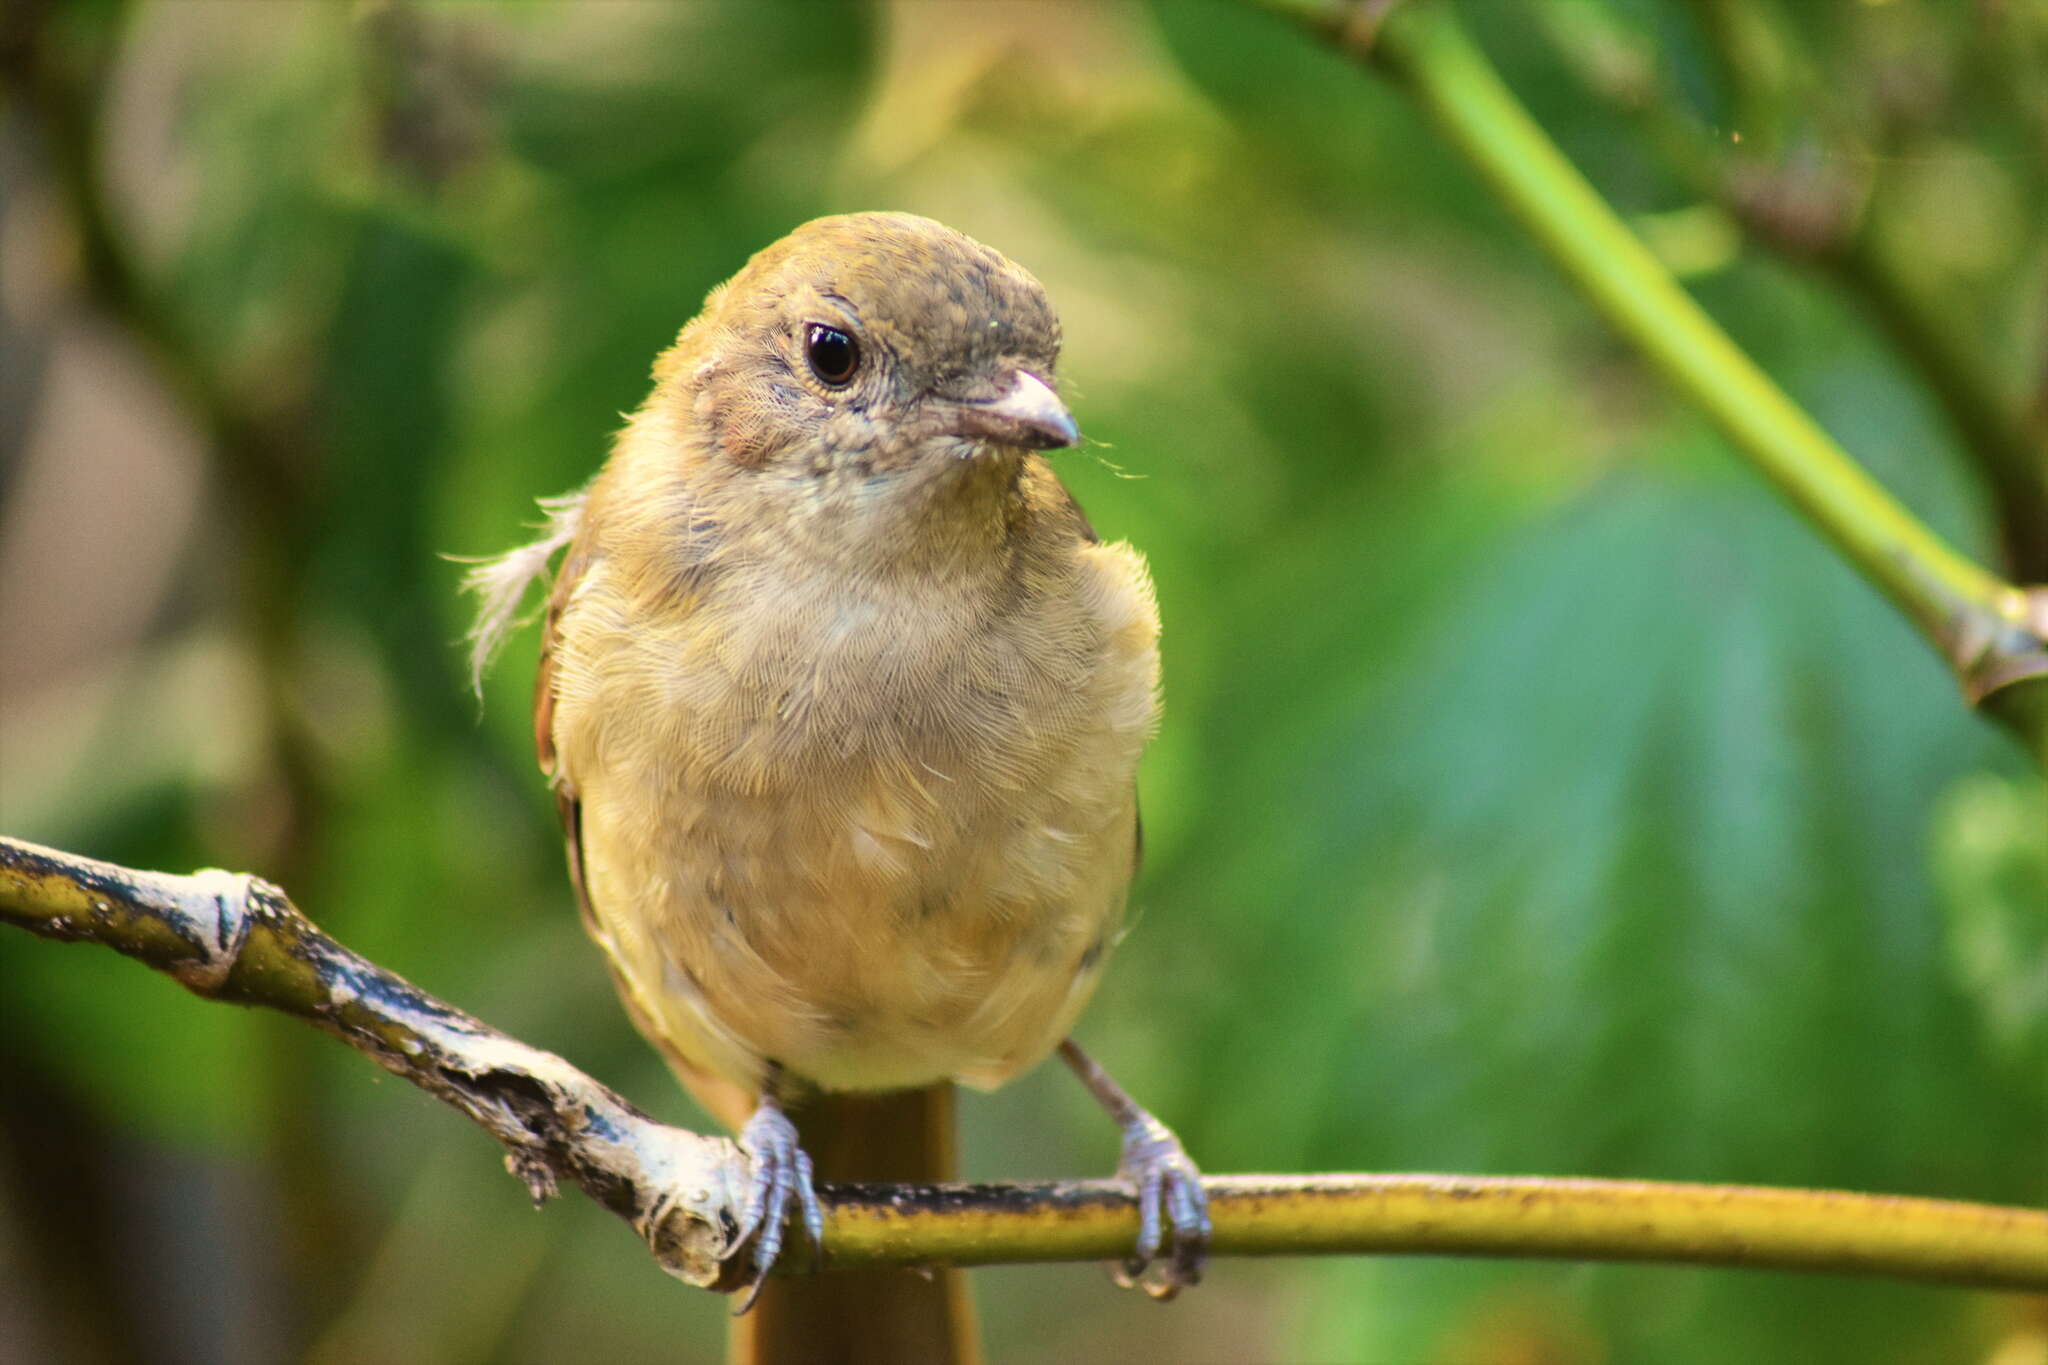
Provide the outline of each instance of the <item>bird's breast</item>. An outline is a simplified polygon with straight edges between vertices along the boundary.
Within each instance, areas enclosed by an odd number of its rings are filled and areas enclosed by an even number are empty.
[[[889,1088],[955,1076],[992,1082],[1043,1054],[1078,1008],[1121,912],[1134,852],[1134,769],[1151,721],[1155,674],[1149,591],[1120,619],[1086,562],[1065,578],[977,591],[838,585],[791,573],[728,577],[675,620],[628,609],[599,590],[565,616],[556,727],[564,765],[580,794],[593,905],[615,960],[678,1048],[734,1075],[768,1057],[828,1087]]]

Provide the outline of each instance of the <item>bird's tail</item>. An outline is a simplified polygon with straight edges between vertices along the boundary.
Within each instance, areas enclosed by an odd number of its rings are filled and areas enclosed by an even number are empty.
[[[973,1365],[979,1358],[972,1305],[964,1272],[944,1267],[931,1273],[892,1268],[770,1277],[750,1313],[734,1321],[731,1358],[735,1365]],[[818,1094],[791,1113],[819,1181],[943,1181],[957,1178],[953,1086],[944,1085],[878,1096]]]

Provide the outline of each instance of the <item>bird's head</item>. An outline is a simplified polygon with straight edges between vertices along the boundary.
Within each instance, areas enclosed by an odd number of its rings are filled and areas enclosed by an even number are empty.
[[[923,494],[970,479],[963,466],[1012,470],[1028,451],[1075,445],[1079,430],[1054,388],[1061,330],[1043,288],[1033,276],[997,252],[929,219],[901,213],[864,213],[816,219],[756,255],[744,270],[713,293],[658,372],[714,459],[816,503],[925,501]]]

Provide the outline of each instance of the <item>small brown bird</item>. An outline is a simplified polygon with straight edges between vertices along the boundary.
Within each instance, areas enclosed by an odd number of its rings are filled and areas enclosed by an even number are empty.
[[[1077,444],[1076,424],[1054,389],[1061,329],[1040,282],[998,253],[924,217],[874,212],[814,220],[755,256],[655,362],[653,389],[586,490],[550,503],[545,538],[479,567],[478,668],[508,631],[525,588],[566,548],[547,608],[534,728],[559,803],[581,909],[635,1021],[707,1108],[737,1129],[756,1171],[744,1229],[765,1276],[793,1204],[815,1245],[823,1232],[806,1149],[835,1141],[785,1115],[826,1114],[929,1151],[819,1164],[834,1177],[941,1178],[949,1081],[992,1089],[1058,1049],[1123,1127],[1122,1166],[1142,1205],[1133,1269],[1162,1297],[1197,1279],[1209,1229],[1198,1173],[1177,1140],[1066,1039],[1117,937],[1140,845],[1133,773],[1158,713],[1157,608],[1143,559],[1126,544],[1104,544],[1038,451]],[[833,1104],[841,1094],[908,1091],[893,1109]]]

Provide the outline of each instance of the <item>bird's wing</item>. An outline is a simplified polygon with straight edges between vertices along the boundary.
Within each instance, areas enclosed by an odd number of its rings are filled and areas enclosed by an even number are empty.
[[[1100,536],[1075,497],[1063,482],[1056,481],[1054,485],[1063,499],[1063,509],[1070,517],[1081,540],[1087,545],[1101,544]],[[1133,787],[1133,822],[1134,832],[1130,881],[1135,882],[1143,864],[1144,840],[1142,812],[1138,807],[1134,780]]]
[[[624,969],[613,936],[596,910],[586,858],[583,803],[573,774],[561,760],[555,733],[563,618],[601,557],[582,527],[582,499],[579,495],[571,516],[573,528],[543,614],[540,656],[536,674],[533,718],[536,753],[540,768],[548,778],[564,832],[567,868],[579,912],[588,934],[601,948],[623,1004],[641,1034],[656,1046],[680,1080],[706,1110],[737,1132],[754,1107],[756,1096],[748,1089],[693,1060],[672,1039],[659,1011],[643,1000],[639,987]]]
[[[597,930],[584,870],[581,804],[572,780],[559,764],[554,734],[555,681],[558,653],[558,630],[561,618],[589,565],[590,553],[586,538],[580,532],[571,540],[553,584],[544,613],[540,655],[536,674],[533,718],[536,753],[540,769],[548,777],[565,833],[568,868],[579,911],[587,927],[593,932]]]

